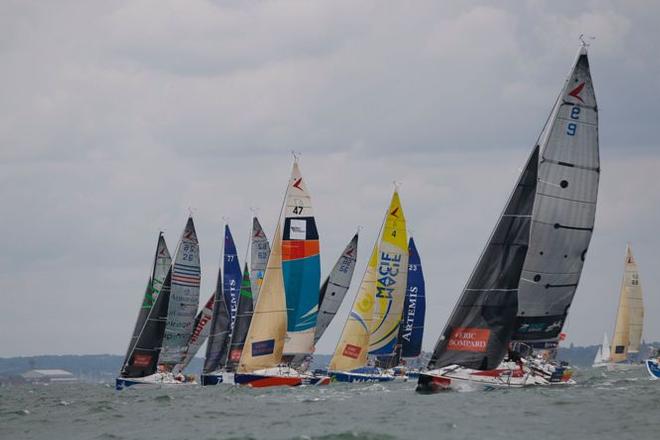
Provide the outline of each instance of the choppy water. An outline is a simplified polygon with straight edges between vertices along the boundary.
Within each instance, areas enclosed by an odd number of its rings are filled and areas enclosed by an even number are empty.
[[[335,384],[325,387],[287,388],[256,390],[228,387],[189,387],[115,391],[108,385],[77,384],[73,385],[23,386],[0,388],[0,439],[7,439],[291,439],[558,439],[660,439],[660,381],[650,381],[642,369],[624,372],[581,371],[576,378],[581,384],[571,387],[543,388],[486,392],[452,393],[424,396],[413,393],[414,383],[359,385]]]

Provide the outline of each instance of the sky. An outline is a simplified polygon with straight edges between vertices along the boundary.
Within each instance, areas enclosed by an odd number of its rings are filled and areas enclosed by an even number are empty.
[[[613,331],[626,243],[630,242],[639,264],[646,308],[645,340],[660,340],[660,253],[660,182],[660,152],[657,139],[660,86],[659,29],[660,4],[648,1],[442,1],[170,1],[166,0],[29,2],[6,0],[0,3],[0,231],[4,234],[0,254],[0,357],[46,354],[124,353],[145,288],[159,229],[173,250],[192,209],[201,246],[203,301],[211,294],[217,273],[223,217],[230,223],[240,254],[244,256],[254,207],[271,238],[292,164],[291,150],[300,152],[300,166],[312,196],[321,242],[322,273],[324,278],[353,234],[361,226],[357,270],[345,303],[316,349],[322,354],[333,351],[397,180],[410,234],[414,235],[426,276],[427,313],[424,349],[431,350],[477,259],[558,94],[579,46],[578,35],[594,36],[589,52],[600,117],[601,179],[595,231],[566,329],[567,343],[594,344]]]

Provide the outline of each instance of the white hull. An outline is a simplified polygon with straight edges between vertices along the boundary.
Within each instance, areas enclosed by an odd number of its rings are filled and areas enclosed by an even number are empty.
[[[150,376],[139,378],[124,378],[120,377],[116,378],[116,382],[115,387],[118,391],[129,387],[134,388],[170,387],[177,387],[191,385],[197,385],[197,380],[178,380],[180,376],[176,376],[170,373],[157,373]]]
[[[471,391],[516,388],[539,385],[549,385],[548,381],[532,373],[526,368],[522,368],[514,363],[503,363],[497,369],[484,371],[467,368],[456,365],[452,365],[438,369],[420,373],[417,391],[423,393],[432,393],[446,390],[463,391]]]

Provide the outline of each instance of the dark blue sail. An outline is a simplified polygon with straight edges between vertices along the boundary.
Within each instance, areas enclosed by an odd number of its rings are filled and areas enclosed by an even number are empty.
[[[225,226],[224,250],[223,269],[224,273],[223,284],[223,291],[225,299],[230,315],[231,328],[233,329],[237,311],[242,277],[242,274],[234,241],[228,225]]]
[[[424,327],[425,311],[425,284],[420,257],[416,248],[413,238],[411,237],[408,244],[409,252],[409,264],[406,293],[401,324],[400,325],[401,357],[416,357],[420,355],[421,351]]]

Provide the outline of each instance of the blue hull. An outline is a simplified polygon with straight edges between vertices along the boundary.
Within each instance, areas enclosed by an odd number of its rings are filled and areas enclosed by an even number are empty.
[[[645,361],[645,363],[648,371],[652,378],[656,379],[660,379],[660,361],[652,359],[649,359]]]
[[[330,371],[328,373],[332,381],[332,382],[355,383],[367,383],[386,382],[393,381],[394,377],[392,376],[376,374],[368,374],[345,372],[334,372]]]

